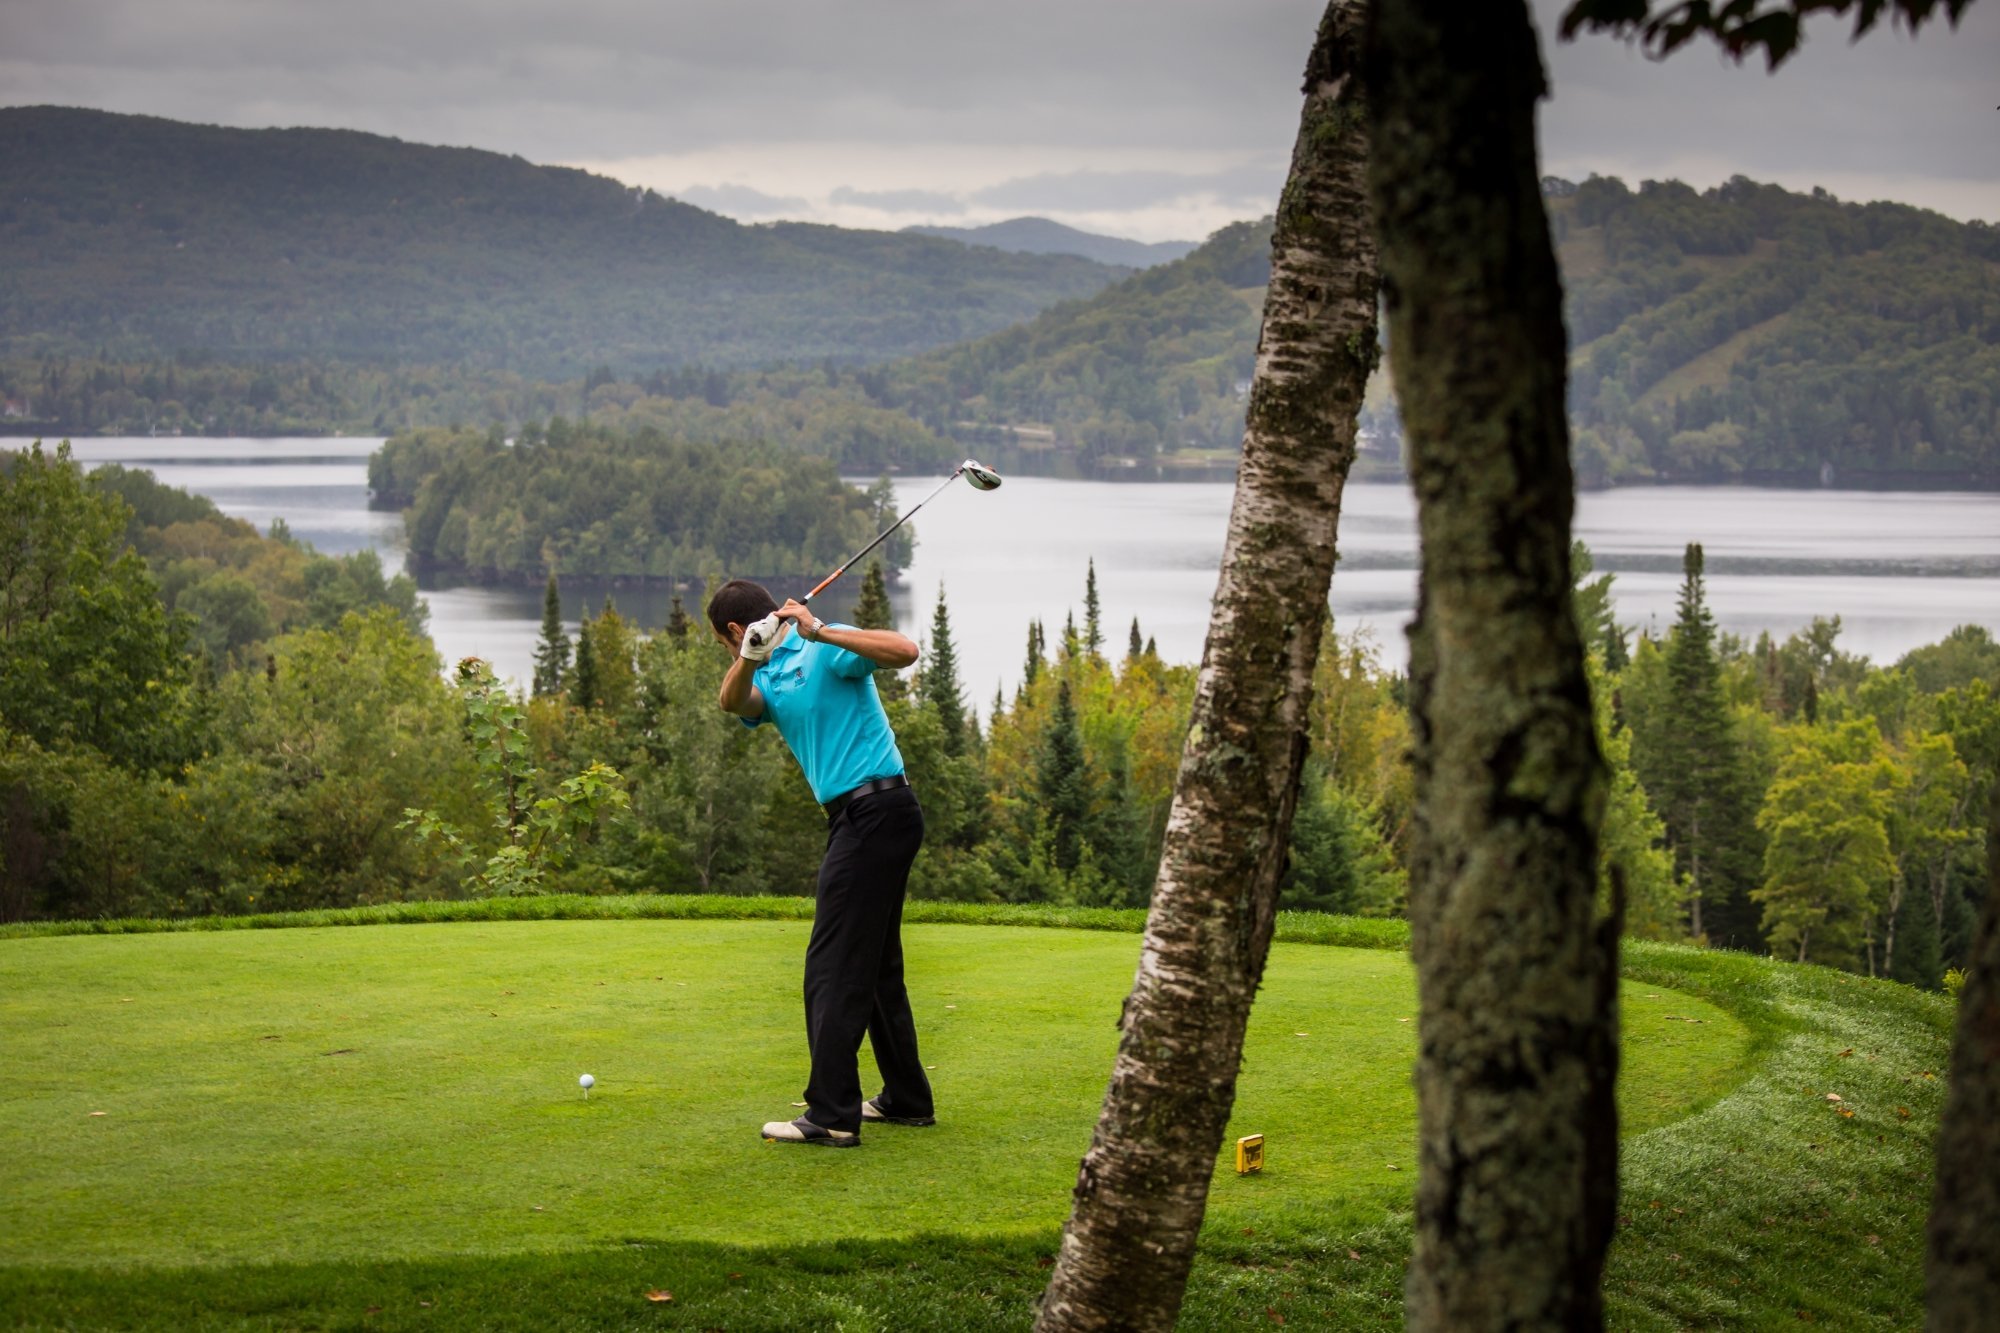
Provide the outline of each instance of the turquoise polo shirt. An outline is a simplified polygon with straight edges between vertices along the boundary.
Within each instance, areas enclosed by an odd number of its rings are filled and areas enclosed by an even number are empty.
[[[857,653],[828,643],[807,641],[794,625],[754,674],[753,683],[764,700],[761,717],[740,719],[749,728],[770,720],[798,761],[817,801],[823,804],[867,782],[904,773],[904,763],[874,684],[875,663]],[[853,626],[828,624],[827,628],[849,629]]]

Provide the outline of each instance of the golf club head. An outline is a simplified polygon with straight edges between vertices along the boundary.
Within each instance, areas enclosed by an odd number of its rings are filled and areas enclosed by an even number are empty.
[[[991,491],[1000,487],[1002,480],[998,474],[974,460],[968,459],[961,465],[961,470],[972,487],[982,491]]]

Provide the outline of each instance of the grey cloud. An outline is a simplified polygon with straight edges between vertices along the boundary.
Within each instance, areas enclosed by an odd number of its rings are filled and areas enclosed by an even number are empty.
[[[723,184],[713,186],[701,185],[689,187],[677,192],[682,201],[713,211],[735,216],[765,217],[804,212],[809,206],[805,199],[794,196],[774,196],[751,187],[735,184]]]
[[[917,189],[865,190],[841,185],[830,192],[830,202],[836,205],[850,205],[897,213],[961,214],[967,210],[965,202],[952,195],[941,192]]]
[[[1554,92],[1541,114],[1544,157],[1552,167],[1636,176],[1659,173],[1698,158],[1753,177],[1859,174],[2000,181],[2000,31],[2000,5],[1972,6],[1956,32],[1937,22],[1914,39],[1885,25],[1858,43],[1850,42],[1851,20],[1827,18],[1810,24],[1799,52],[1773,74],[1759,60],[1736,65],[1705,45],[1693,44],[1664,61],[1653,61],[1609,36],[1587,35],[1565,44],[1552,35],[1566,0],[1537,0],[1536,11]]]
[[[1076,138],[1118,146],[1229,148],[1264,140],[1297,113],[1297,75],[1320,10],[1319,0],[1012,0],[1004,6],[985,0],[844,0],[840,5],[763,0],[718,5],[707,0],[482,0],[477,5],[398,0],[9,0],[0,102],[52,100],[232,124],[330,123],[436,142],[476,142],[540,160],[607,159],[778,140],[913,140],[975,144],[1067,143]]]

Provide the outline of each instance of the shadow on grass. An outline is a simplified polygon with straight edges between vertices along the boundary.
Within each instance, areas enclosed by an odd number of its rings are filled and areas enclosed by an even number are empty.
[[[892,1242],[842,1242],[771,1250],[635,1240],[614,1248],[570,1253],[440,1259],[380,1264],[345,1263],[134,1270],[0,1269],[0,1311],[15,1328],[168,1329],[380,1329],[384,1330],[727,1329],[733,1333],[888,1330],[980,1333],[1028,1328],[1058,1240],[1052,1233],[1018,1238],[927,1236]],[[1349,1260],[1347,1245],[1334,1264],[1292,1246],[1264,1246],[1243,1237],[1204,1256],[1193,1278],[1184,1328],[1274,1323],[1272,1313],[1298,1328],[1381,1328],[1400,1323],[1401,1250],[1363,1239],[1375,1257]]]

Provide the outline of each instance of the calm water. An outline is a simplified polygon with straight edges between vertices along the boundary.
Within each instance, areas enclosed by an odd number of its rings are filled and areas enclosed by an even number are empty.
[[[1701,540],[1708,555],[1710,602],[1723,630],[1786,635],[1819,615],[1841,615],[1846,648],[1888,661],[1969,621],[2000,631],[2000,494],[1650,488],[1581,496],[1576,528],[1605,570],[1616,572],[1617,613],[1628,624],[1663,626],[1672,620],[1683,544]],[[1121,654],[1134,615],[1168,661],[1199,660],[1233,490],[1228,484],[1128,485],[1016,477],[995,493],[949,488],[918,515],[916,560],[892,595],[901,628],[921,635],[941,585],[946,589],[967,692],[984,714],[997,687],[1010,691],[1020,674],[1027,622],[1039,616],[1055,640],[1066,613],[1081,615],[1086,561],[1095,558],[1109,649]],[[369,510],[364,472],[378,439],[206,440],[104,438],[77,442],[78,459],[150,468],[162,481],[210,496],[225,512],[263,526],[282,516],[296,535],[331,553],[376,549],[393,571],[405,558],[400,515]],[[1367,627],[1390,662],[1404,658],[1402,631],[1415,601],[1414,499],[1398,484],[1355,484],[1347,490],[1331,604],[1342,628]],[[433,635],[445,662],[476,653],[518,680],[529,675],[540,615],[539,589],[426,589]],[[612,592],[620,609],[652,627],[665,619],[670,595],[660,590]],[[604,588],[564,586],[570,616],[603,602]],[[897,485],[906,506],[931,491],[936,479],[916,478]]]

